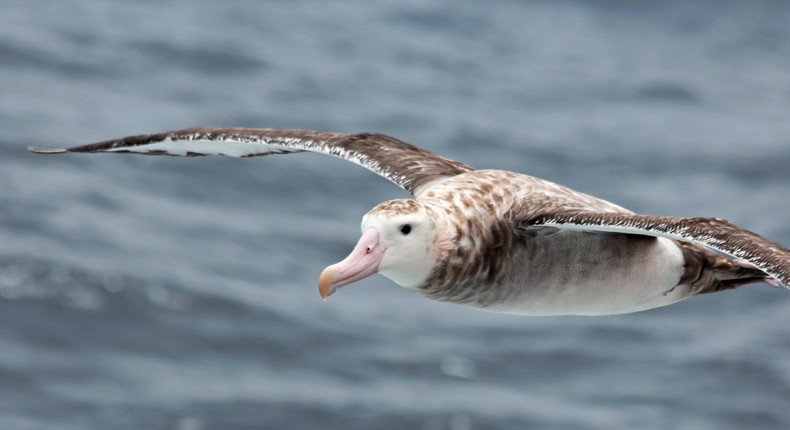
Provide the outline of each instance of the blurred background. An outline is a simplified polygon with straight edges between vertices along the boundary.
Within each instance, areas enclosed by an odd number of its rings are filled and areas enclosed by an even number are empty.
[[[255,1],[6,1],[0,14],[0,426],[4,429],[513,429],[712,428],[790,429],[790,293],[763,285],[689,300],[671,307],[614,317],[521,317],[484,313],[424,299],[377,275],[321,302],[315,283],[322,268],[345,257],[358,238],[361,215],[382,200],[408,196],[389,182],[347,162],[310,154],[253,159],[140,157],[104,154],[49,157],[28,154],[26,146],[59,147],[192,126],[286,127],[386,133],[477,167],[510,169],[549,179],[649,214],[722,217],[790,246],[790,3],[781,1],[416,1],[383,2]]]

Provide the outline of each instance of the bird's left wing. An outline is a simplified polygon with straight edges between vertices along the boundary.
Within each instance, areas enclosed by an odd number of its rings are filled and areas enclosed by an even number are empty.
[[[790,250],[757,234],[718,218],[654,216],[615,212],[593,212],[582,210],[571,210],[538,214],[518,222],[522,228],[547,227],[595,232],[609,232],[664,237],[676,240],[696,243],[737,258],[743,259],[777,280],[786,287],[790,289]]]
[[[386,135],[366,133],[346,133],[291,129],[251,128],[191,128],[162,133],[132,136],[64,149],[29,148],[33,153],[56,154],[74,152],[110,152],[181,156],[223,155],[237,157],[249,157],[310,151],[335,156],[362,166],[388,179],[413,194],[422,186],[442,177],[449,177],[473,170],[470,166],[440,156]]]

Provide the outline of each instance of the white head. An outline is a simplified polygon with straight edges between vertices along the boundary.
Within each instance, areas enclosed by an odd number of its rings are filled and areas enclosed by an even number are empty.
[[[361,223],[362,236],[350,255],[342,261],[325,269],[319,281],[319,290],[324,298],[343,286],[359,280],[378,272],[404,287],[413,289],[418,287],[425,282],[437,263],[439,252],[437,225],[423,205],[415,200],[394,200],[380,204],[365,215]]]

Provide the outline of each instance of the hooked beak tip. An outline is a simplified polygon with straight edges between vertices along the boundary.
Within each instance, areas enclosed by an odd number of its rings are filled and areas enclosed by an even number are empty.
[[[321,296],[324,301],[331,295],[336,291],[336,289],[333,284],[335,278],[335,274],[333,270],[328,267],[321,274],[319,280],[319,292]]]

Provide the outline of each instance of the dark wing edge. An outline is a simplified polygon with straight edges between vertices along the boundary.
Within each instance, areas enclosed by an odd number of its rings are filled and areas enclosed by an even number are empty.
[[[383,176],[413,194],[422,186],[442,177],[450,177],[473,170],[471,166],[445,158],[386,135],[371,133],[346,133],[291,129],[257,128],[190,128],[161,133],[131,136],[63,149],[28,148],[32,153],[45,154],[112,152],[181,156],[223,155],[238,157],[248,157],[301,152],[313,152],[326,154],[350,161]]]
[[[558,213],[538,216],[519,224],[524,228],[541,226],[565,229],[647,235],[668,238],[681,241],[696,243],[750,263],[777,280],[790,290],[790,249],[720,218],[690,217],[691,218],[631,214],[576,211]]]

